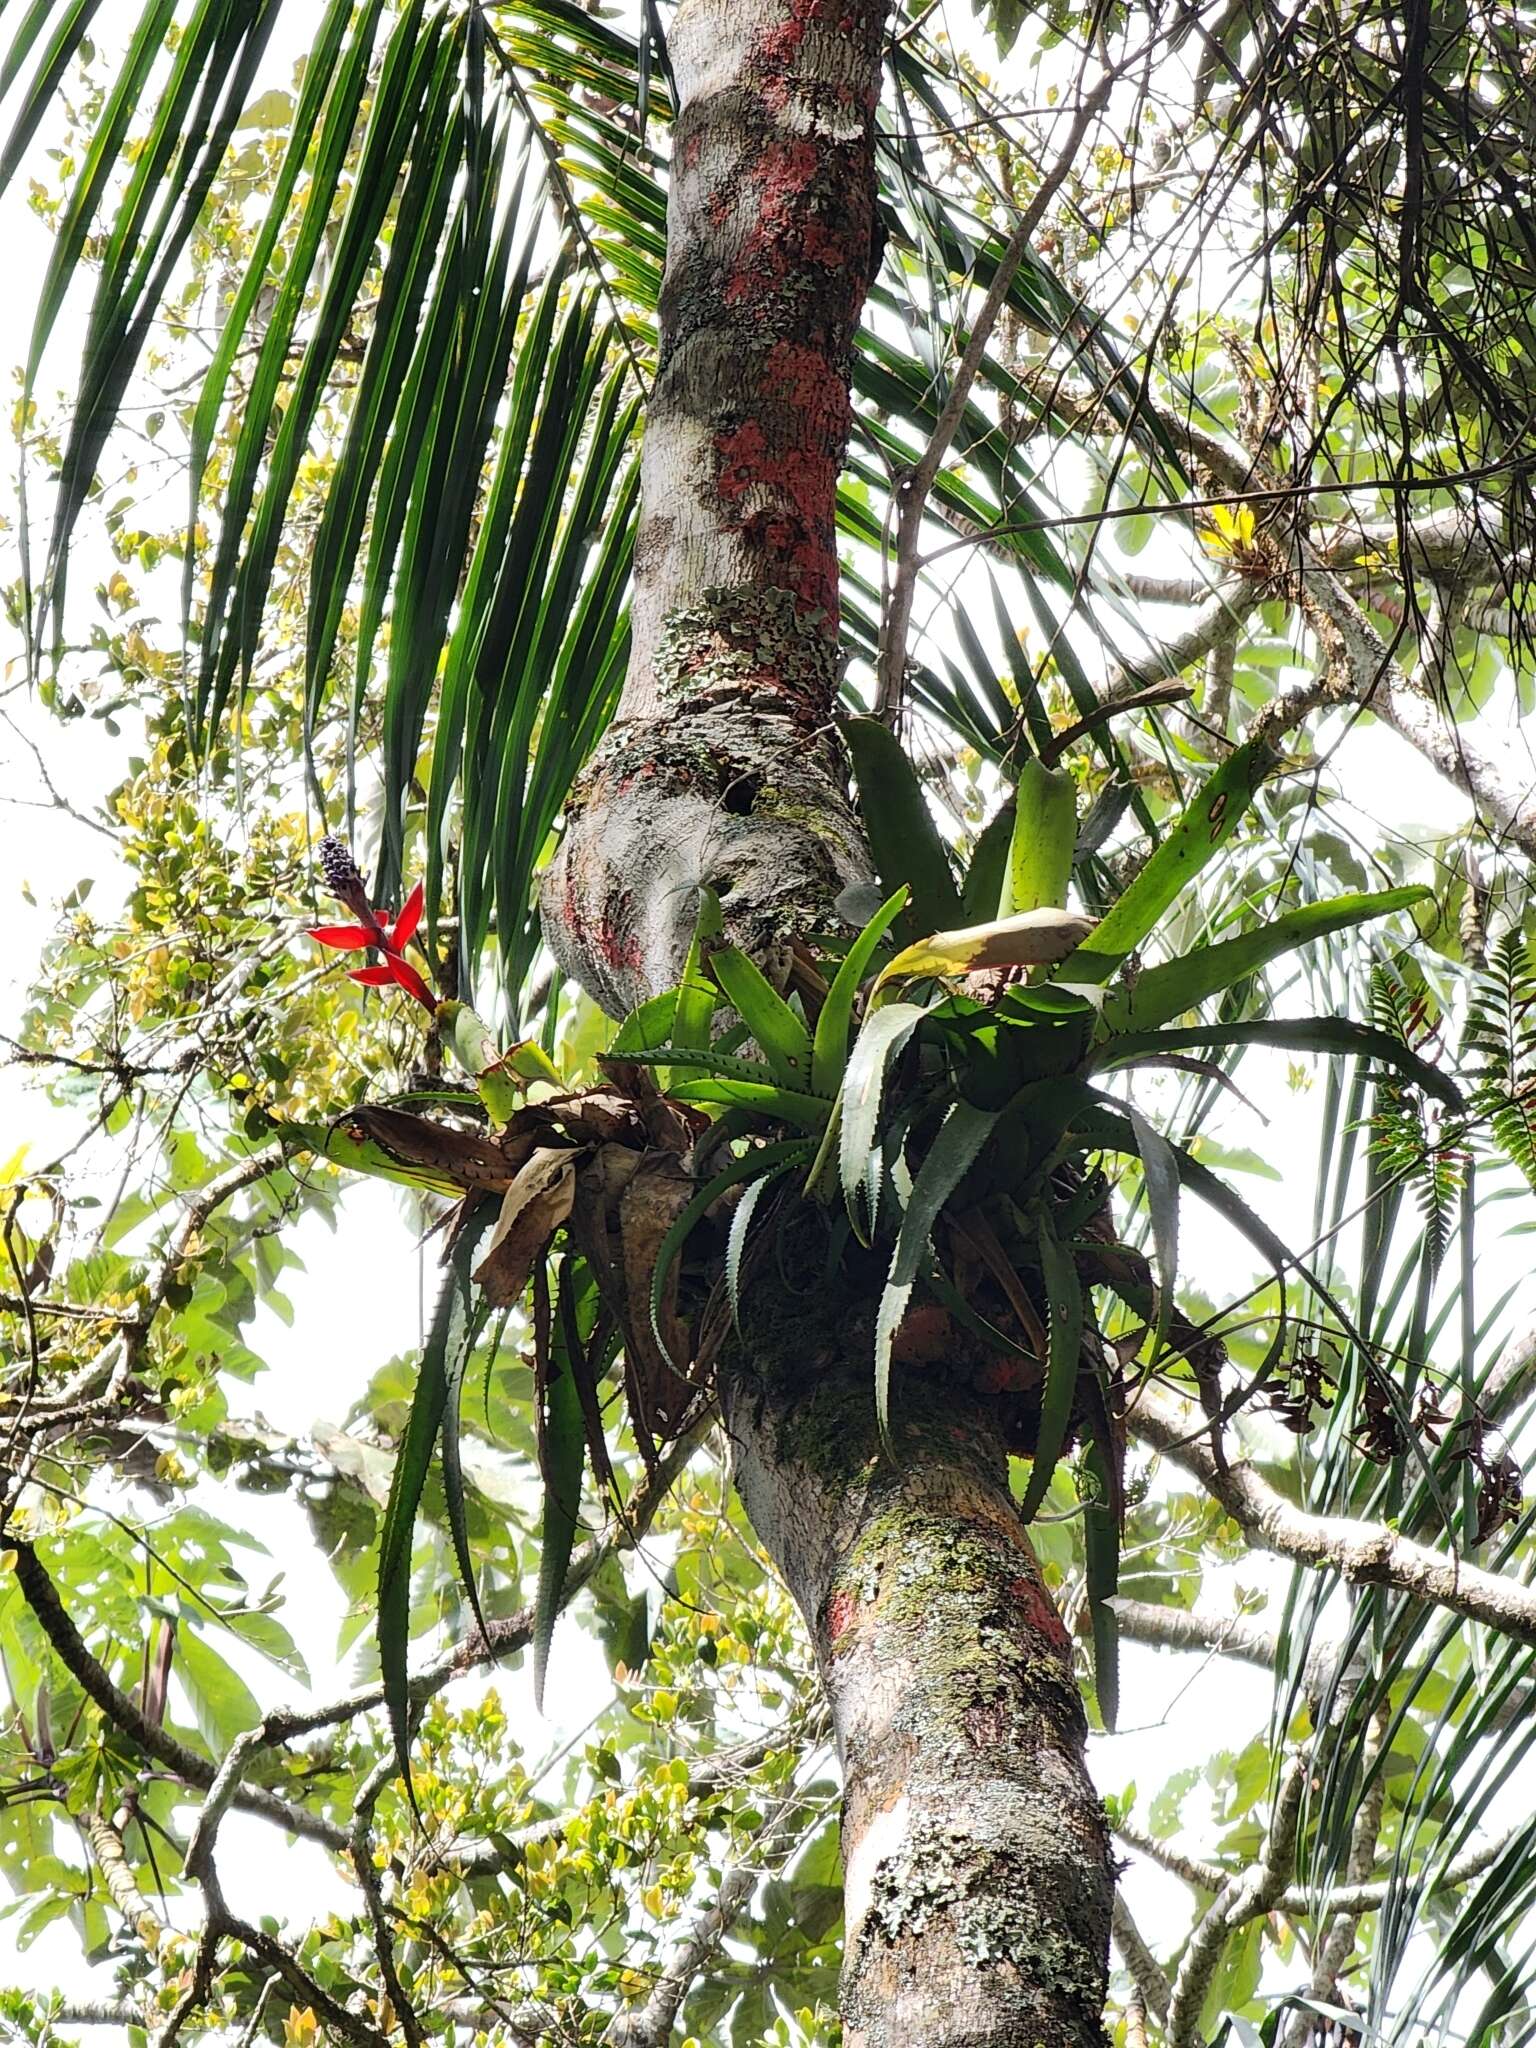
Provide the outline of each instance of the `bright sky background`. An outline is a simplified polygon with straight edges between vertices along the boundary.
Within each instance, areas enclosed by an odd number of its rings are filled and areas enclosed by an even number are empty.
[[[290,1276],[291,1329],[264,1312],[249,1341],[271,1368],[252,1387],[232,1387],[233,1404],[297,1435],[340,1421],[377,1366],[415,1341],[424,1286],[434,1285],[393,1194],[380,1184],[361,1184],[348,1194],[337,1236],[308,1221],[295,1238],[308,1270]],[[22,996],[62,898],[83,875],[96,877],[92,908],[108,914],[126,886],[107,841],[45,804],[33,760],[0,726],[0,932],[0,1029],[15,1033]],[[1265,1724],[1269,1681],[1246,1669],[1126,1647],[1122,1734],[1093,1738],[1091,1765],[1100,1788],[1115,1792],[1134,1779],[1144,1796],[1180,1767]],[[230,1517],[270,1546],[274,1569],[288,1569],[286,1620],[300,1642],[321,1698],[345,1688],[354,1674],[334,1656],[343,1603],[327,1573],[317,1569],[303,1513],[288,1500],[230,1494]],[[1278,1109],[1267,1130],[1238,1110],[1222,1122],[1223,1141],[1262,1149],[1280,1171],[1280,1180],[1245,1180],[1242,1191],[1291,1244],[1309,1235],[1316,1097],[1288,1095],[1278,1054],[1245,1063],[1244,1086]],[[1380,730],[1351,737],[1340,772],[1358,793],[1361,835],[1439,836],[1466,818],[1465,803],[1402,743]],[[224,1825],[222,1866],[233,1909],[253,1915],[276,1908],[300,1922],[348,1893],[323,1852],[236,1815]],[[596,1641],[568,1621],[557,1635],[547,1720],[535,1717],[526,1673],[495,1676],[532,1757],[554,1755],[585,1723],[610,1684]],[[127,740],[113,742],[95,720],[61,728],[22,694],[0,700],[44,752],[53,781],[69,801],[90,810],[120,773]],[[33,296],[46,255],[48,236],[13,193],[2,214],[8,288],[0,295],[0,375],[24,359]],[[77,1997],[110,1995],[111,1970],[84,1971],[70,1929],[55,1925],[25,1954],[17,1954],[8,1923],[0,1919],[0,1982],[64,1988]],[[74,1119],[52,1109],[19,1069],[0,1065],[0,1159],[26,1140],[40,1162],[75,1132]],[[1137,1866],[1126,1883],[1131,1908],[1155,1945],[1182,1932],[1188,1912],[1182,1888]],[[1216,1292],[1234,1275],[1232,1246],[1197,1210],[1185,1212],[1188,1266]],[[1489,1233],[1480,1271],[1491,1296],[1530,1261],[1518,1240],[1503,1245]],[[1283,1589],[1285,1574],[1257,1559],[1226,1575],[1235,1587]],[[284,9],[286,45],[267,62],[267,83],[285,75],[305,10]],[[291,1686],[251,1657],[241,1671],[263,1700],[287,1696]],[[344,1306],[330,1276],[365,1262],[373,1279],[365,1294],[348,1289]],[[0,515],[13,516],[13,452],[0,447]],[[55,382],[69,378],[79,318],[54,347]],[[20,674],[20,645],[0,637],[0,681]],[[101,23],[137,16],[136,0],[108,0]],[[170,1916],[181,1925],[196,1913],[196,1895],[173,1902]],[[1170,566],[1149,551],[1135,566],[1151,572]],[[93,576],[88,560],[75,581],[80,596]],[[1484,716],[1503,723],[1507,699]],[[1219,1589],[1204,1604],[1222,1607]]]

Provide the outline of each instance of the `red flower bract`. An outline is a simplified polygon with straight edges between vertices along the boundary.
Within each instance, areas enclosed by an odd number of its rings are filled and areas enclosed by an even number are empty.
[[[348,972],[350,979],[367,986],[398,985],[433,1014],[437,1005],[423,976],[404,958],[402,949],[419,927],[424,905],[424,886],[418,882],[391,924],[388,913],[373,913],[370,924],[323,926],[309,929],[305,934],[324,946],[339,950],[376,950],[384,957],[378,963]]]

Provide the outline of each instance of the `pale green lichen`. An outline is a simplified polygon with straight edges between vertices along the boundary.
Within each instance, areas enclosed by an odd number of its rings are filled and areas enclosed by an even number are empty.
[[[804,608],[791,591],[767,586],[743,585],[707,588],[695,602],[672,611],[665,620],[651,666],[662,699],[680,704],[759,681],[773,694],[829,708],[834,698],[840,657],[835,640],[828,637],[824,613]]]
[[[957,1947],[974,1962],[1007,1962],[1025,1979],[1060,1997],[1093,1999],[1102,1991],[1102,1966],[1091,1945],[1038,1914],[1030,1904],[1031,1884],[1025,1858],[982,1850],[960,1830],[922,1816],[915,1821],[900,1852],[882,1862],[875,1877],[870,1907],[863,1924],[863,1939],[877,1934],[890,1942],[926,1934],[942,1914],[950,1919]]]

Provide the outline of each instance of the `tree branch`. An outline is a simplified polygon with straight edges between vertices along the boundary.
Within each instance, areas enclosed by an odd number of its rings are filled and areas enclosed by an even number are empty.
[[[1387,1780],[1385,1770],[1377,1768],[1390,1731],[1390,1713],[1384,1706],[1375,1716],[1361,1756],[1362,1780],[1371,1780],[1356,1813],[1346,1865],[1347,1886],[1360,1886],[1370,1878],[1382,1825]],[[1335,2002],[1338,1982],[1352,1955],[1360,1914],[1337,1910],[1325,1921],[1322,1937],[1314,1949],[1309,1995],[1313,2002]],[[1304,2008],[1294,2013],[1284,2033],[1284,2048],[1306,2048],[1314,2026],[1312,2014]]]
[[[1235,577],[1218,584],[1181,633],[1151,648],[1145,655],[1124,659],[1108,672],[1097,692],[1101,702],[1111,703],[1144,687],[1148,683],[1179,674],[1231,638],[1266,594],[1261,580],[1251,577]]]
[[[1477,804],[1483,814],[1526,854],[1536,859],[1536,769],[1513,748],[1474,748],[1427,691],[1410,680],[1338,570],[1330,566],[1299,522],[1287,530],[1275,567],[1291,579],[1298,601],[1321,641],[1327,673],[1281,695],[1254,721],[1254,731],[1273,739],[1290,730],[1321,703],[1353,702],[1367,708]],[[1187,422],[1167,414],[1164,422],[1210,479],[1239,495],[1269,483],[1254,461]]]
[[[1293,1756],[1276,1797],[1269,1831],[1259,1860],[1241,1875],[1228,1879],[1192,1931],[1173,1984],[1166,2026],[1170,2048],[1200,2048],[1199,2023],[1204,2000],[1229,1937],[1244,1922],[1273,1910],[1285,1892],[1293,1866],[1302,1797],[1307,1775],[1306,1753]]]
[[[16,1557],[15,1571],[22,1593],[61,1662],[101,1710],[139,1749],[188,1785],[211,1793],[222,1770],[146,1717],[89,1650],[32,1545],[12,1535],[6,1538]],[[562,1599],[563,1608],[609,1557],[627,1549],[644,1534],[708,1425],[702,1421],[670,1447],[630,1503],[627,1518],[586,1541],[573,1555]],[[491,1624],[488,1639],[477,1630],[411,1679],[411,1699],[419,1705],[465,1672],[526,1647],[533,1638],[533,1610],[527,1607],[516,1615]],[[244,1769],[255,1752],[349,1720],[382,1703],[382,1689],[372,1686],[315,1709],[276,1709],[238,1740]],[[231,1805],[342,1854],[350,1853],[350,1832],[260,1787],[241,1785],[237,1775],[227,1786]],[[494,1868],[505,1867],[500,1854]]]
[[[1189,1436],[1192,1423],[1181,1402],[1150,1383],[1139,1395],[1131,1421],[1137,1435],[1167,1455],[1200,1482],[1258,1547],[1312,1568],[1335,1571],[1348,1583],[1385,1585],[1536,1647],[1536,1589],[1420,1543],[1381,1524],[1313,1514],[1289,1502],[1245,1459],[1219,1467],[1207,1442]]]
[[[1112,1932],[1115,1945],[1145,2007],[1151,2011],[1163,2027],[1167,2025],[1171,1996],[1171,1987],[1167,1976],[1143,1938],[1118,1887],[1112,1904]]]
[[[613,2048],[667,2048],[679,2008],[697,1976],[719,1948],[731,1926],[748,1905],[766,1869],[789,1858],[802,1834],[805,1801],[792,1792],[762,1828],[752,1844],[757,1856],[723,1872],[717,1900],[698,1914],[670,1949],[660,1975],[642,2007],[617,2014],[605,2037]]]

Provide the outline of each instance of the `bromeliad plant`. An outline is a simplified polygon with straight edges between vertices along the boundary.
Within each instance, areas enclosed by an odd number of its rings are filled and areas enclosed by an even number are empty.
[[[870,1305],[871,1393],[888,1456],[901,1456],[900,1374],[943,1373],[995,1407],[1000,1439],[1031,1462],[1021,1513],[1035,1515],[1065,1454],[1077,1443],[1098,1705],[1113,1726],[1117,1685],[1114,1605],[1123,1514],[1124,1419],[1132,1374],[1158,1372],[1198,1391],[1219,1456],[1223,1422],[1288,1363],[1286,1274],[1300,1272],[1357,1350],[1376,1405],[1416,1441],[1402,1395],[1337,1301],[1226,1183],[1113,1089],[1114,1077],[1141,1066],[1190,1066],[1223,1081],[1218,1056],[1253,1043],[1363,1059],[1460,1117],[1462,1092],[1389,1025],[1335,1017],[1199,1019],[1284,953],[1324,935],[1411,908],[1429,893],[1412,887],[1315,902],[1138,971],[1138,956],[1172,905],[1234,831],[1278,762],[1259,740],[1231,753],[1097,920],[1067,907],[1081,853],[1074,779],[1049,755],[1023,759],[1011,794],[958,878],[904,749],[880,724],[856,719],[847,729],[880,897],[855,936],[797,950],[783,986],[721,935],[720,907],[706,890],[680,983],[631,1014],[602,1058],[603,1082],[570,1090],[534,1045],[504,1051],[462,1003],[435,1004],[433,1021],[473,1085],[438,1093],[427,1116],[407,1102],[362,1107],[292,1138],[342,1163],[455,1195],[446,1274],[398,1461],[380,1550],[379,1627],[385,1694],[403,1768],[408,1752],[407,1615],[413,1520],[438,1445],[457,1560],[479,1617],[459,1460],[459,1398],[468,1361],[492,1316],[526,1308],[544,1499],[534,1670],[540,1692],[588,1461],[600,1489],[615,1489],[605,1432],[606,1382],[622,1387],[629,1425],[647,1465],[708,1412],[714,1368],[742,1310],[754,1261],[808,1205],[823,1218],[827,1260]],[[1280,1307],[1267,1357],[1243,1386],[1223,1383],[1224,1346],[1176,1307],[1180,1194],[1187,1189],[1243,1233],[1279,1282]],[[1121,1239],[1110,1203],[1118,1160],[1139,1174],[1157,1263]],[[358,919],[393,980],[423,1000],[398,965],[411,903],[391,928]]]

